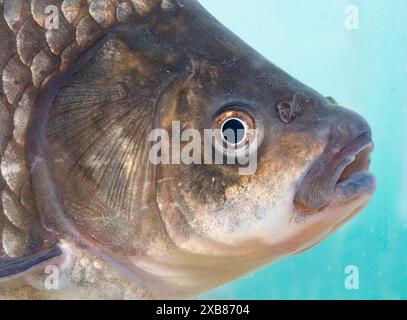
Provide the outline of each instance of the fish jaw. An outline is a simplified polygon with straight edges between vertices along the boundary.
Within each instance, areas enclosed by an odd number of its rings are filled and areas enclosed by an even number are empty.
[[[284,232],[280,233],[278,240],[256,241],[252,243],[239,244],[229,247],[229,251],[235,253],[228,256],[216,257],[193,255],[187,255],[178,251],[173,252],[173,258],[180,259],[175,264],[173,259],[162,257],[133,257],[131,260],[134,265],[145,271],[145,280],[157,288],[155,295],[160,298],[189,298],[197,296],[236,279],[260,269],[267,265],[289,257],[303,253],[313,248],[325,240],[341,227],[352,219],[366,207],[373,197],[374,183],[374,177],[369,175],[372,182],[370,191],[357,195],[351,200],[341,201],[342,190],[337,190],[331,203],[318,213],[311,216],[300,212],[293,207],[292,218]],[[213,250],[218,250],[214,245]]]
[[[156,299],[179,299],[196,297],[233,280],[254,272],[270,264],[289,257],[303,253],[311,249],[326,239],[365,208],[372,198],[373,193],[364,193],[351,200],[346,201],[334,200],[325,208],[317,214],[304,218],[304,214],[294,209],[293,218],[283,232],[279,234],[278,240],[254,241],[250,243],[239,243],[228,247],[229,254],[219,254],[219,251],[223,251],[224,247],[214,243],[212,247],[213,251],[218,253],[214,255],[199,255],[179,249],[173,249],[163,255],[148,256],[146,255],[130,257],[127,261],[129,268],[138,273],[142,278],[142,282],[146,285],[151,295]],[[189,241],[189,245],[195,245],[199,242]],[[201,240],[198,245],[203,245]]]
[[[343,191],[339,190],[335,193],[334,200],[320,212],[314,215],[306,217],[304,222],[299,222],[299,228],[298,233],[302,235],[300,240],[306,243],[295,249],[294,254],[300,254],[314,247],[327,238],[362,211],[370,202],[373,196],[373,190],[358,195],[351,200],[342,201],[340,198]],[[304,218],[304,214],[300,212],[296,212],[297,221],[302,221]],[[308,235],[317,234],[321,234],[317,237],[309,242],[304,241],[307,237],[312,238]],[[369,179],[375,180],[373,176],[369,174]],[[372,189],[375,189],[375,182],[372,182]]]

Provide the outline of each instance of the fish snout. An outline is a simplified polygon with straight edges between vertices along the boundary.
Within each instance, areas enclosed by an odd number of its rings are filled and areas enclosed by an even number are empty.
[[[342,107],[336,106],[333,112],[328,115],[329,119],[330,127],[330,137],[329,137],[331,146],[328,145],[329,148],[333,145],[341,146],[345,146],[364,134],[369,135],[367,136],[372,137],[372,131],[370,126],[366,120],[362,116],[355,112]]]
[[[358,114],[354,112],[341,107],[336,107],[327,115],[329,127],[327,143],[324,151],[314,162],[303,178],[298,187],[294,202],[296,207],[300,212],[310,214],[319,212],[334,200],[345,201],[350,201],[366,193],[373,193],[376,187],[376,182],[374,176],[368,172],[370,165],[370,156],[374,147],[372,139],[372,132],[370,127],[366,120]]]

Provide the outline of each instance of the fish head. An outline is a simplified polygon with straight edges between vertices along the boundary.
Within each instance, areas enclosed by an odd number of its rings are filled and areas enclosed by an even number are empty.
[[[369,125],[360,115],[337,105],[278,68],[225,28],[195,1],[179,1],[177,6],[161,8],[144,19],[132,19],[112,29],[109,34],[101,38],[66,72],[49,86],[39,98],[30,128],[29,158],[31,179],[38,208],[48,229],[56,230],[61,237],[79,243],[138,281],[158,297],[181,297],[197,295],[282,258],[300,253],[321,241],[368,204],[375,189],[375,179],[368,171],[373,145]],[[156,132],[167,132],[171,142],[169,146],[171,161],[157,163],[150,157]],[[205,140],[207,129],[215,132],[208,147]],[[225,134],[226,128],[237,134],[230,141]],[[191,151],[201,151],[200,156],[191,161]]]

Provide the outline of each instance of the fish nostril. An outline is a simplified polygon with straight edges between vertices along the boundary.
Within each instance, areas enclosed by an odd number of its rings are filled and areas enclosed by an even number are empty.
[[[296,101],[282,101],[277,105],[277,109],[279,113],[281,121],[286,124],[290,123],[294,120],[297,115],[298,111],[298,109]]]
[[[291,122],[293,118],[291,112],[291,107],[290,102],[286,101],[283,101],[279,103],[277,107],[280,117],[281,121],[286,124],[290,123]]]
[[[310,99],[306,97],[302,92],[298,92],[293,95],[291,100],[286,100],[282,101],[277,104],[277,109],[279,113],[281,121],[286,124],[290,123],[298,116],[303,113],[304,104],[310,104]]]

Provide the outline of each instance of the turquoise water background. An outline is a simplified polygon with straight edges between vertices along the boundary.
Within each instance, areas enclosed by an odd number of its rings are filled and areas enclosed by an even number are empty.
[[[373,202],[357,217],[319,246],[301,255],[287,259],[212,292],[202,298],[239,299],[407,299],[407,95],[407,0],[356,0],[352,1],[332,0],[201,0],[202,4],[223,23],[266,57],[289,73],[326,96],[333,96],[337,102],[362,114],[372,126],[376,148],[373,157],[372,171],[376,174],[379,186]],[[349,5],[356,5],[359,9],[360,24],[358,30],[347,30],[344,23],[347,16],[344,9]],[[349,290],[345,288],[345,268],[350,265],[358,266],[359,272],[359,290]]]

